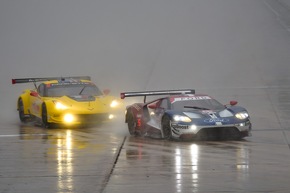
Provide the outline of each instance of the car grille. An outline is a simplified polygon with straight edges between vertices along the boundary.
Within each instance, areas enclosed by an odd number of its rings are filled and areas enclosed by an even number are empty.
[[[99,122],[108,120],[108,116],[110,116],[106,113],[102,114],[81,114],[75,115],[77,119],[77,121],[85,123],[88,123]]]
[[[239,139],[241,138],[241,134],[239,130],[235,127],[212,127],[208,128],[204,128],[199,131],[196,136],[197,139],[204,140],[234,140]]]

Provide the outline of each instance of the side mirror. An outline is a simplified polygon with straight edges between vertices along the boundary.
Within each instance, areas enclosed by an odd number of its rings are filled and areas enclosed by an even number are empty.
[[[148,105],[148,108],[152,109],[156,109],[157,107],[157,105],[155,104],[150,104],[152,105]]]
[[[39,97],[39,94],[36,92],[35,91],[31,91],[30,94],[30,96],[37,97]]]
[[[104,89],[103,91],[104,95],[107,95],[111,92],[110,89]]]
[[[235,101],[230,101],[230,105],[233,106],[234,106],[239,102]]]

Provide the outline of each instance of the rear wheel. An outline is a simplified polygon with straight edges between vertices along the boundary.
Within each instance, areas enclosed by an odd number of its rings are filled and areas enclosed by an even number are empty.
[[[27,115],[24,114],[24,105],[22,99],[19,99],[18,102],[18,108],[19,114],[19,118],[21,122],[25,122],[24,123],[29,121],[29,117],[28,119]]]
[[[164,139],[172,139],[172,133],[170,125],[170,118],[168,116],[164,116],[166,117],[163,117],[162,122],[162,127]]]
[[[130,135],[136,135],[136,123],[133,116],[131,112],[129,112],[127,119],[128,130],[129,130]]]

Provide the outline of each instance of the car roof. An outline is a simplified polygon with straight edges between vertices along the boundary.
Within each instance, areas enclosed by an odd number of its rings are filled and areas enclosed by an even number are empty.
[[[66,79],[62,80],[53,80],[42,82],[45,84],[54,84],[69,83],[93,83],[89,80],[83,80],[69,79]]]

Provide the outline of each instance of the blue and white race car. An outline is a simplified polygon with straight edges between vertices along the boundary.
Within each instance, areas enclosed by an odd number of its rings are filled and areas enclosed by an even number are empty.
[[[125,92],[121,93],[121,98],[141,96],[144,96],[144,103],[135,103],[126,107],[125,121],[128,125],[129,134],[136,136],[148,136],[156,138],[184,140],[238,140],[251,135],[251,124],[250,117],[247,110],[244,108],[236,105],[238,101],[230,101],[230,105],[224,105],[208,95],[202,94],[195,94],[195,90],[189,89],[185,90],[169,90],[155,91],[133,92]],[[153,96],[156,95],[166,95],[165,97],[159,98],[146,102],[146,96]]]

